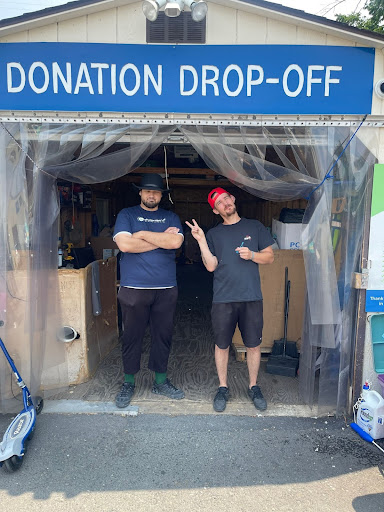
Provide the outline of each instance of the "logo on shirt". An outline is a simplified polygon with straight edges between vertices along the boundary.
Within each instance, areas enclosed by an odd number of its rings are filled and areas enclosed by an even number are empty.
[[[166,219],[165,218],[161,219],[150,219],[141,217],[137,217],[137,220],[140,222],[146,222],[161,223],[165,223]]]

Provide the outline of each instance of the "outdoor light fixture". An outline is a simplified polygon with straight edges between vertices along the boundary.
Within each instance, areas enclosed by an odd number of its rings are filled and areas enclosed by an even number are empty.
[[[202,21],[206,16],[208,8],[207,3],[203,0],[198,1],[192,0],[144,0],[142,6],[143,13],[149,21],[155,21],[161,8],[165,5],[164,12],[167,17],[176,17],[180,15],[185,6],[189,7],[191,14],[193,20],[197,22]]]
[[[206,16],[208,8],[207,3],[203,0],[199,1],[191,0],[185,0],[185,4],[190,8],[191,12],[192,19],[197,22],[202,21]]]
[[[143,4],[142,5],[142,9],[145,16],[149,21],[154,21],[157,19],[160,8],[164,6],[167,2],[167,0],[144,0]]]
[[[167,17],[176,17],[180,15],[183,10],[184,6],[184,0],[172,0],[167,2],[164,11]]]

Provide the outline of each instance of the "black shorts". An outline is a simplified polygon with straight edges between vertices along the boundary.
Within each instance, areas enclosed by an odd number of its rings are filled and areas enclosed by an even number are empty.
[[[262,301],[254,301],[250,302],[213,303],[211,311],[211,319],[214,332],[215,344],[222,349],[226,349],[231,345],[237,323],[241,333],[244,345],[249,348],[253,348],[259,346],[262,340],[263,318],[263,305]]]

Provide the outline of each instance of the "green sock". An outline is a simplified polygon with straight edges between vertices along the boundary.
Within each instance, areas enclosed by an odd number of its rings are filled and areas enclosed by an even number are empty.
[[[167,374],[165,373],[161,373],[155,372],[155,380],[156,384],[163,384],[165,381],[167,377]]]
[[[134,384],[135,383],[135,379],[134,374],[125,374],[125,382],[128,383]]]

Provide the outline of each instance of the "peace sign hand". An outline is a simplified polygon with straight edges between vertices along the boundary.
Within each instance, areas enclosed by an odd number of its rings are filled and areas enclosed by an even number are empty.
[[[192,221],[193,225],[187,221],[185,221],[186,224],[189,228],[190,226],[192,236],[199,242],[203,241],[205,239],[205,235],[204,232],[197,223],[195,219],[192,219]]]

